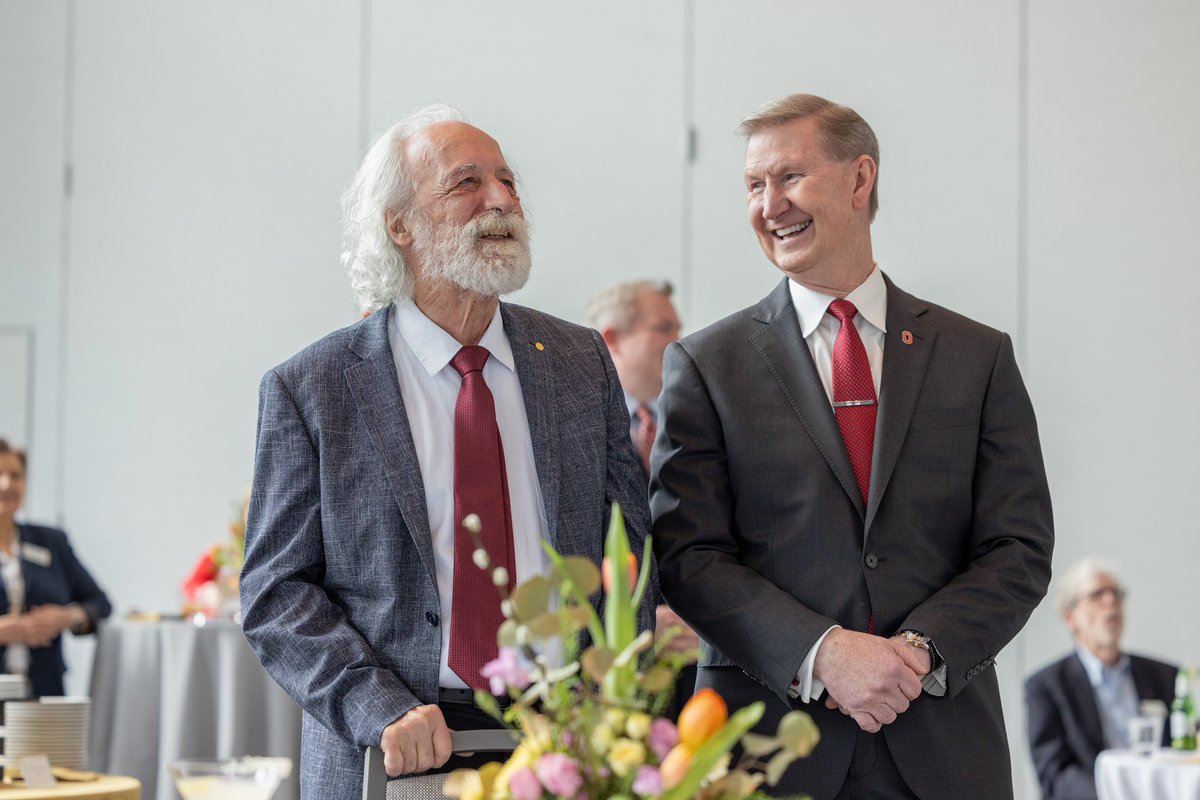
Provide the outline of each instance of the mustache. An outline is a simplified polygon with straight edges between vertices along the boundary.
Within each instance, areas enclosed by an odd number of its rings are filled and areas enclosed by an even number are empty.
[[[504,237],[514,239],[523,243],[527,243],[529,234],[529,226],[527,221],[522,217],[514,213],[506,213],[495,210],[469,220],[463,227],[464,232],[474,238],[487,236],[492,237]]]

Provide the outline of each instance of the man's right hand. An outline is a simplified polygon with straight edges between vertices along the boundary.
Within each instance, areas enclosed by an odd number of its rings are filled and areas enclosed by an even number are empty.
[[[864,731],[874,733],[897,718],[922,691],[920,676],[902,660],[888,640],[877,636],[835,628],[829,632],[817,652],[813,670],[814,677],[823,683],[829,695],[825,703],[828,708],[837,708],[854,719]]]
[[[412,709],[384,729],[379,745],[384,755],[384,763],[387,775],[392,777],[423,772],[444,765],[451,755],[451,735],[441,711],[437,705],[422,705]]]

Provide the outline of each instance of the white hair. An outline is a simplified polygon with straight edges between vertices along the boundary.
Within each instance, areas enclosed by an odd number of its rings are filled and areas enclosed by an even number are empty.
[[[1108,576],[1120,587],[1121,583],[1115,565],[1109,561],[1094,557],[1087,557],[1070,568],[1059,581],[1058,598],[1061,612],[1065,613],[1073,609],[1081,599],[1085,590],[1091,582],[1100,576]]]
[[[375,311],[410,293],[412,286],[411,272],[388,229],[388,214],[408,214],[414,199],[415,189],[404,155],[404,147],[408,139],[421,130],[434,124],[451,121],[466,122],[465,116],[454,108],[439,104],[420,109],[386,130],[369,148],[351,184],[342,196],[343,218],[343,250],[341,259],[361,308],[365,311]]]
[[[636,320],[636,301],[639,296],[646,293],[657,293],[669,298],[674,290],[668,281],[634,280],[615,284],[606,288],[591,299],[585,311],[586,324],[600,331],[610,328],[620,332],[627,332],[632,328]]]

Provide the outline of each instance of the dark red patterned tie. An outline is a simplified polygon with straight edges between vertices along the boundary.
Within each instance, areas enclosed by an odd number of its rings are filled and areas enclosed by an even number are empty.
[[[498,656],[496,633],[503,620],[498,589],[493,584],[491,571],[502,566],[509,572],[508,592],[515,586],[515,559],[512,526],[503,448],[497,423],[494,400],[481,372],[491,354],[481,346],[464,346],[450,363],[463,377],[455,408],[454,458],[455,540],[452,606],[448,665],[466,683],[474,689],[484,689],[488,683],[480,676],[481,666]],[[482,526],[482,542],[491,559],[491,569],[482,571],[473,561],[474,541],[462,525],[464,517],[473,513],[479,516]]]
[[[834,344],[832,356],[832,391],[836,418],[854,471],[864,504],[868,498],[877,413],[877,399],[870,367],[863,343],[853,322],[858,310],[848,301],[839,298],[830,304],[828,312],[839,320],[841,326]]]
[[[647,405],[641,404],[634,412],[638,422],[638,427],[635,433],[635,444],[645,470],[649,475],[650,469],[650,456],[654,440],[656,436],[656,420],[653,412]]]
[[[837,299],[830,304],[827,312],[839,320],[841,326],[834,343],[832,358],[832,392],[836,417],[865,506],[868,499],[878,404],[872,375],[864,346],[853,321],[858,311],[853,304],[843,299]],[[868,620],[867,633],[874,633],[873,610]]]

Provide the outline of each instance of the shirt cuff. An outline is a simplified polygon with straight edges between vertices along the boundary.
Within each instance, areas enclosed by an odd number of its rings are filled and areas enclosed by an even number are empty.
[[[947,670],[947,666],[944,661],[922,678],[921,682],[924,691],[930,695],[940,697],[945,696],[947,689],[946,678]]]
[[[808,652],[788,690],[788,697],[804,703],[808,703],[820,697],[824,690],[824,685],[820,680],[813,677],[813,671],[816,655],[820,646],[829,633],[841,625],[833,625],[822,634]]]

